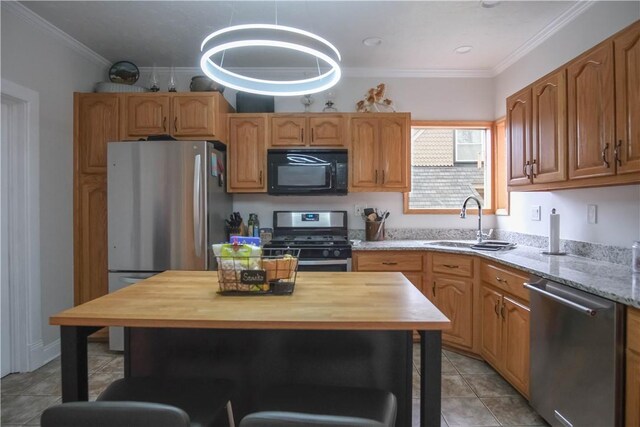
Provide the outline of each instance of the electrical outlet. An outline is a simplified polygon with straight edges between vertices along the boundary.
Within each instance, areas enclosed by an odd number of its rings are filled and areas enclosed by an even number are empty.
[[[358,217],[362,217],[364,214],[364,210],[367,206],[366,204],[362,205],[357,204],[355,205],[354,206],[354,215]]]
[[[587,204],[587,223],[590,224],[596,224],[597,222],[597,205],[593,204],[589,204],[588,206]]]
[[[539,205],[533,205],[531,208],[531,220],[534,221],[540,221],[541,219],[541,206]]]

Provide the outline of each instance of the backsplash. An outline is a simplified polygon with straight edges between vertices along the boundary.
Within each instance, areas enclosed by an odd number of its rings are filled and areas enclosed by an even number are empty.
[[[561,250],[570,254],[591,259],[629,266],[631,264],[632,252],[631,247],[627,248],[572,240],[565,240],[561,239],[560,244]],[[421,229],[399,228],[387,228],[385,232],[385,240],[472,240],[476,238],[476,230],[470,229],[437,229],[427,228]],[[548,237],[503,230],[495,230],[492,239],[504,240],[526,246],[546,249],[548,245]],[[360,229],[350,229],[348,238],[353,239],[365,240],[365,231]]]

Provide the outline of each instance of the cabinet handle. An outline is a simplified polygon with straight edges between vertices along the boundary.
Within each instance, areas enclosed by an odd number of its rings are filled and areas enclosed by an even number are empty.
[[[301,132],[301,142],[304,142],[304,130],[302,127]]]
[[[436,295],[436,281],[433,281],[432,289],[432,293],[435,298]]]
[[[375,184],[379,183],[378,182],[378,171],[376,168],[375,173]]]
[[[496,300],[496,302],[494,306],[494,310],[497,317],[499,318],[500,316],[499,311],[499,307],[498,309],[500,301],[498,300]]]
[[[385,184],[386,181],[385,176],[385,171],[383,168],[382,173],[382,184]]]
[[[500,310],[501,316],[504,320],[505,318],[505,306],[506,305],[502,304]]]
[[[529,178],[528,167],[529,169],[530,163],[527,159],[525,165],[523,165],[523,175],[524,175],[528,178]]]
[[[177,117],[175,117],[174,120],[174,132],[177,132],[178,131],[177,124]]]
[[[605,166],[609,169],[610,165],[606,158],[607,151],[609,147],[609,143],[606,143],[605,146],[602,151],[602,160]]]
[[[259,182],[261,186],[263,183],[263,172],[261,169],[259,172]]]
[[[443,266],[448,268],[455,269],[459,268],[459,266],[457,265],[443,264]]]
[[[163,126],[163,131],[166,132],[166,125],[167,117],[165,117],[167,116],[163,117],[163,121],[162,128]]]
[[[615,161],[618,166],[622,166],[622,161],[620,157],[620,151],[622,144],[622,140],[618,140],[617,145],[616,143],[614,151]]]
[[[311,132],[311,142],[315,141],[314,140],[314,130],[312,127]]]
[[[533,159],[531,168],[531,172],[534,178],[536,178],[538,174],[538,167],[537,160],[535,159]],[[535,173],[534,170],[534,164],[535,166]]]
[[[396,265],[399,263],[395,262],[382,262],[383,265]]]
[[[505,279],[499,278],[501,277],[496,276],[496,279],[498,282],[508,284],[508,281]]]

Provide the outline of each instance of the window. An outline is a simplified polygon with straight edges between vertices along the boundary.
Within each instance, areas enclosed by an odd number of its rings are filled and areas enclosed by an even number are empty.
[[[450,122],[444,123],[412,122],[411,143],[411,177],[412,191],[404,195],[404,213],[458,213],[466,196],[474,196],[482,202],[483,210],[492,210],[491,195],[492,180],[491,165],[491,122]]]

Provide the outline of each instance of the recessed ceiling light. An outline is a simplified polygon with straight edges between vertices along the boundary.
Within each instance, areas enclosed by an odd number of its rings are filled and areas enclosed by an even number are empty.
[[[501,3],[501,0],[481,0],[480,3],[483,8],[492,8],[496,6]]]
[[[382,44],[382,39],[378,37],[367,37],[369,38],[365,38],[362,42],[365,46],[372,47],[378,46]]]
[[[465,46],[460,46],[454,49],[454,52],[460,54],[465,54],[471,51],[472,50],[472,46],[464,45]]]

